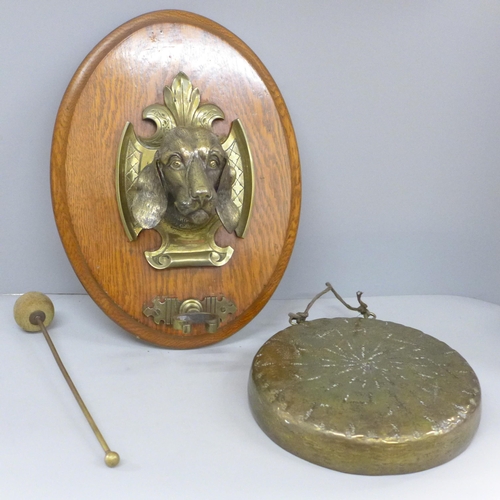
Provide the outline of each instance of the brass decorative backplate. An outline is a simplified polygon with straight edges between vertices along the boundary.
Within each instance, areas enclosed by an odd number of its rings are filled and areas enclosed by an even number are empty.
[[[162,244],[157,250],[145,252],[146,260],[156,269],[193,266],[221,266],[227,263],[233,254],[233,247],[222,248],[215,243],[215,234],[222,225],[229,233],[233,232],[240,238],[244,237],[250,219],[254,187],[252,158],[244,130],[240,120],[234,120],[227,138],[221,140],[210,130],[214,120],[224,119],[224,112],[214,104],[202,104],[199,90],[193,87],[188,77],[182,71],[174,79],[171,87],[164,87],[164,104],[152,104],[144,109],[143,118],[155,122],[157,129],[153,136],[146,138],[136,136],[132,123],[127,122],[122,134],[116,168],[117,200],[123,226],[130,241],[134,241],[143,229],[155,229],[162,237]]]

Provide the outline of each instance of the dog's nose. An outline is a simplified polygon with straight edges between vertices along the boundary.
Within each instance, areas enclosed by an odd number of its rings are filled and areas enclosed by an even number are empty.
[[[208,188],[203,186],[203,187],[200,186],[190,191],[191,198],[196,200],[203,204],[203,203],[212,199],[212,193]]]
[[[191,198],[203,205],[204,203],[212,198],[214,190],[212,184],[206,174],[204,163],[196,153],[189,165],[187,174],[188,186],[188,191]]]

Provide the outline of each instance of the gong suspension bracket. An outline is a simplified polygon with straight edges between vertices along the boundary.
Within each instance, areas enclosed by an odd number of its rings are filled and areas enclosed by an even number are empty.
[[[356,295],[359,305],[358,307],[352,306],[345,302],[345,301],[332,286],[328,281],[326,284],[326,288],[315,296],[306,307],[305,312],[289,313],[289,322],[291,325],[305,322],[309,315],[309,310],[318,299],[325,294],[331,291],[335,296],[344,306],[350,310],[358,312],[365,318],[376,318],[376,315],[368,310],[367,304],[362,301],[361,297],[364,292],[358,291]]]

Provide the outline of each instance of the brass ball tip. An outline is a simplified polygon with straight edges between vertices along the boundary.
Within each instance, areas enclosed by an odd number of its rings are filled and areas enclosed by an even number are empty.
[[[120,461],[120,459],[119,454],[113,451],[107,451],[105,455],[105,462],[108,467],[112,468],[118,465]]]
[[[45,294],[38,292],[28,292],[18,298],[14,306],[13,312],[16,323],[24,330],[28,332],[39,332],[40,328],[37,324],[30,321],[34,318],[30,318],[33,313],[40,312],[40,316],[45,326],[49,326],[53,319],[54,315],[54,306],[51,300]]]

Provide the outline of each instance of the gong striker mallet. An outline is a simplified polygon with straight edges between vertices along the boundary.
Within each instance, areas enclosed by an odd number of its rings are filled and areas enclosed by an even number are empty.
[[[56,362],[95,435],[102,447],[105,453],[104,463],[109,467],[114,467],[119,464],[120,458],[117,452],[111,451],[85,405],[62,362],[52,341],[46,328],[51,323],[54,316],[54,307],[52,301],[45,295],[39,292],[28,292],[17,299],[14,308],[14,317],[18,325],[26,331],[31,333],[42,331]]]

